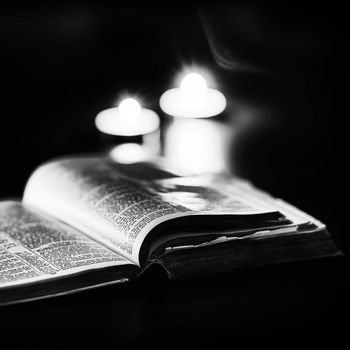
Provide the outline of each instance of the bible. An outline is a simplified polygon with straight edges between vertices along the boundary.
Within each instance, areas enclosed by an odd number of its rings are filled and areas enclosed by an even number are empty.
[[[27,182],[22,200],[8,200],[0,202],[0,304],[16,303],[75,292],[106,285],[133,281],[152,264],[161,264],[170,278],[183,279],[230,272],[239,269],[299,260],[339,255],[340,251],[333,242],[324,224],[293,206],[258,189],[246,180],[227,174],[184,175],[170,170],[159,162],[148,162],[129,164],[119,164],[106,157],[86,156],[54,160],[42,165],[35,170]]]

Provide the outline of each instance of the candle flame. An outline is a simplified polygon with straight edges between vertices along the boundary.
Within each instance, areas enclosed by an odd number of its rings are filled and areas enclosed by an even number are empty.
[[[204,97],[206,93],[207,89],[207,84],[205,80],[200,74],[192,72],[192,73],[187,74],[182,80],[180,85],[180,89],[181,93],[184,97],[199,98]]]
[[[118,111],[120,119],[124,121],[123,122],[127,123],[131,125],[137,123],[141,114],[142,108],[140,104],[136,99],[132,98],[127,98],[123,100],[122,100],[119,105],[118,107]]]

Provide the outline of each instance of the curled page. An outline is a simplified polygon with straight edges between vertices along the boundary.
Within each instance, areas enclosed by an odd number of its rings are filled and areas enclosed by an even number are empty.
[[[208,179],[188,179],[180,177],[162,181],[140,180],[140,173],[137,180],[122,170],[122,166],[106,158],[72,158],[46,164],[35,171],[29,180],[25,190],[24,203],[54,216],[68,223],[138,265],[140,248],[147,234],[156,226],[165,221],[186,216],[229,214],[253,214],[271,212],[276,211],[270,206],[264,206],[262,202],[255,202],[238,191],[225,193],[226,189],[222,190],[209,187]]]

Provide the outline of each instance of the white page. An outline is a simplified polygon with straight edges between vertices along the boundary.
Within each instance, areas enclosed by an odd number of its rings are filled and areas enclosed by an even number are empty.
[[[0,202],[0,288],[11,287],[20,284],[28,283],[55,278],[78,273],[88,270],[130,264],[130,262],[114,252],[107,249],[69,226],[41,215],[25,207],[19,202]]]
[[[202,184],[199,178],[187,180],[193,182],[192,191],[177,191],[175,182],[183,182],[183,186],[188,187],[186,178],[179,178],[161,181],[135,181],[124,176],[117,164],[105,158],[87,158],[83,159],[70,159],[48,163],[34,172],[27,185],[24,196],[24,203],[46,212],[66,222],[132,261],[139,266],[139,251],[145,237],[154,227],[167,220],[186,216],[208,214],[250,214],[274,211],[259,203],[254,203],[237,192],[235,196],[228,196],[212,187],[208,190],[203,187],[209,185],[206,178]],[[193,205],[193,199],[205,205],[197,208]]]

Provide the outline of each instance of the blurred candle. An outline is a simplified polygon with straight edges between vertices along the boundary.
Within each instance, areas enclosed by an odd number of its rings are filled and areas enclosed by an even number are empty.
[[[218,172],[227,170],[227,152],[231,131],[229,127],[220,120],[222,112],[226,109],[226,98],[220,91],[209,88],[203,76],[195,72],[191,72],[183,77],[179,87],[168,90],[164,92],[160,99],[160,107],[168,116],[168,122],[164,129],[164,155],[175,164],[193,173]]]
[[[138,162],[145,161],[151,157],[153,153],[149,151],[146,147],[136,143],[124,143],[114,147],[110,150],[109,155],[112,159],[120,163],[127,164]]]
[[[101,111],[96,117],[95,124],[98,130],[106,134],[118,136],[134,136],[148,134],[159,128],[159,116],[153,111],[148,109],[142,108],[139,102],[133,98],[126,98],[120,102],[119,106]]]
[[[217,115],[224,111],[226,104],[226,98],[220,91],[213,89],[207,87],[207,83],[201,75],[195,72],[191,72],[185,76],[182,80],[179,88],[170,89],[163,93],[160,99],[160,106],[163,111],[169,115],[177,117],[194,118],[205,118]]]
[[[154,111],[144,108],[140,104],[135,98],[125,98],[120,102],[118,106],[101,111],[95,118],[95,123],[96,127],[102,134],[108,138],[113,147],[109,153],[112,158],[123,163],[130,163],[142,160],[149,155],[151,156],[159,153],[159,148],[160,132],[159,128],[160,124],[159,117]]]

